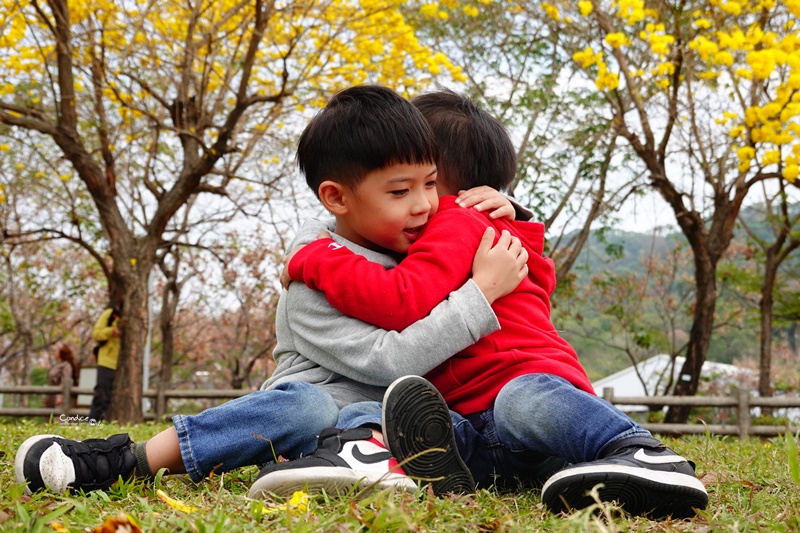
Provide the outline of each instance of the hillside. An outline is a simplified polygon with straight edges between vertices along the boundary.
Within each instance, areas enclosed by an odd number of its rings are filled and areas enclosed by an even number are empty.
[[[554,322],[576,349],[591,378],[596,379],[613,373],[631,364],[631,354],[636,359],[670,351],[674,341],[678,345],[685,340],[691,327],[692,277],[692,264],[690,256],[686,257],[669,294],[674,300],[683,302],[683,312],[672,317],[672,326],[667,326],[663,307],[659,308],[654,295],[647,293],[654,301],[635,306],[630,302],[608,303],[609,294],[616,294],[606,286],[604,300],[597,294],[599,290],[592,279],[612,280],[624,275],[645,279],[646,269],[644,259],[648,257],[666,258],[676,245],[686,243],[681,233],[658,234],[623,231],[593,232],[572,271],[576,278],[569,296],[562,291],[553,295]],[[749,291],[743,290],[741,277],[734,279],[720,279],[718,287],[719,293],[718,316],[728,313],[725,320],[718,318],[719,327],[712,338],[708,356],[709,361],[728,363],[747,358],[757,359],[759,354],[757,301],[758,279],[747,282]],[[754,206],[743,210],[742,218],[757,235],[769,241],[771,232],[760,207]],[[733,264],[724,271],[748,271],[755,274],[754,261],[759,261],[758,255],[733,255],[725,260]],[[776,323],[775,342],[785,344],[790,335],[796,336],[797,323]],[[800,279],[800,252],[796,251],[786,262],[783,271],[793,279]],[[739,226],[730,250],[746,248],[747,233]],[[640,314],[625,326],[619,325],[619,313],[635,307]],[[615,293],[628,294],[619,288]],[[800,210],[800,203],[791,208]]]

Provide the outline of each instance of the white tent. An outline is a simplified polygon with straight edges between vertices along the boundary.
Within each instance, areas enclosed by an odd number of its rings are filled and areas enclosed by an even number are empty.
[[[673,383],[679,379],[679,373],[685,361],[684,357],[677,357],[673,366],[669,355],[663,354],[654,356],[633,366],[628,367],[609,376],[599,379],[593,383],[596,394],[602,397],[604,388],[613,388],[616,397],[663,395],[669,383],[670,369],[672,369]],[[701,376],[705,378],[720,378],[728,380],[735,380],[740,373],[746,371],[732,365],[706,361],[703,366]],[[628,412],[636,412],[647,411],[647,407],[643,405],[617,405],[622,410]]]

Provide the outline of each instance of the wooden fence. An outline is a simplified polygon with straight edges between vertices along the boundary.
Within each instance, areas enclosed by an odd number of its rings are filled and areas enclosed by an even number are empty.
[[[676,435],[693,434],[737,435],[743,440],[750,436],[774,437],[789,431],[797,434],[800,428],[796,427],[752,425],[752,408],[800,408],[800,397],[757,397],[749,390],[739,390],[737,395],[712,397],[708,396],[653,396],[629,397],[615,396],[613,388],[606,388],[603,392],[603,398],[616,406],[641,405],[656,409],[668,406],[679,406],[731,408],[737,411],[736,424],[707,424],[701,423],[681,424],[647,423],[641,424],[647,429],[655,433]],[[60,418],[73,421],[88,421],[88,408],[72,408],[72,398],[82,394],[92,395],[93,389],[73,387],[71,383],[65,383],[64,387],[50,386],[1,386],[0,394],[55,394],[60,392],[64,398],[62,405],[56,408],[0,408],[0,416],[39,416]],[[157,391],[152,389],[144,392],[143,397],[154,400],[155,412],[144,413],[145,420],[161,420],[172,417],[175,413],[168,413],[166,408],[169,399],[232,399],[248,394],[250,390],[175,390]]]

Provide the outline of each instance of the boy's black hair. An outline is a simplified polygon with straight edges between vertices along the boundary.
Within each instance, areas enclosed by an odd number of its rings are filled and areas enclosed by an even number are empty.
[[[464,190],[483,185],[489,186],[497,190],[504,190],[513,182],[517,167],[517,159],[513,144],[505,127],[491,115],[475,106],[470,99],[454,92],[445,90],[419,95],[411,101],[419,109],[433,129],[439,149],[437,164],[439,179],[455,191]]]
[[[318,195],[319,185],[326,180],[331,180],[355,189],[367,174],[394,164],[436,164],[437,154],[435,136],[426,120],[414,106],[391,89],[376,85],[362,85],[346,89],[335,95],[311,121],[300,136],[297,152],[298,165],[311,189]]]

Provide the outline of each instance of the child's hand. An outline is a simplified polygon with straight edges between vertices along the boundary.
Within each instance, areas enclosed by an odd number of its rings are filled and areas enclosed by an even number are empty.
[[[301,244],[294,247],[282,260],[283,268],[279,277],[280,284],[283,288],[288,290],[289,285],[292,281],[289,276],[288,271],[288,265],[292,258],[299,250],[303,248],[306,244]],[[330,232],[324,231],[317,234],[316,239],[331,238]]]
[[[508,231],[503,230],[497,243],[492,247],[495,232],[493,228],[489,227],[484,234],[474,257],[472,271],[472,278],[478,286],[490,304],[499,298],[512,292],[528,274],[528,253],[518,238],[513,236]]]
[[[485,211],[489,212],[489,218],[496,219],[506,217],[514,221],[515,215],[515,209],[509,200],[504,196],[493,188],[486,186],[480,186],[464,191],[459,191],[456,203],[460,206],[466,208],[473,207],[478,211]]]

